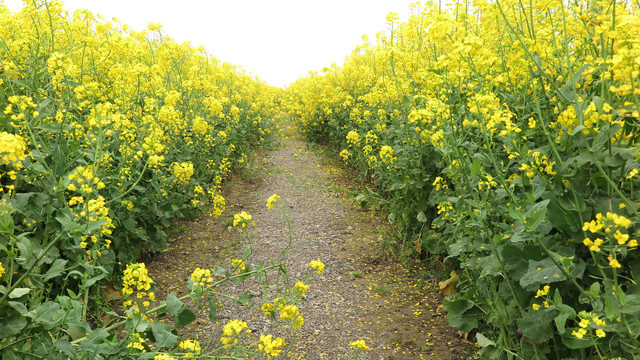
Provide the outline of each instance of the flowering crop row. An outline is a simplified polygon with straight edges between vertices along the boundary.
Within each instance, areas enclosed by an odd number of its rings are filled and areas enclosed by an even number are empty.
[[[188,217],[209,208],[215,217],[224,211],[225,202],[219,191],[222,182],[233,169],[245,166],[249,147],[269,140],[276,90],[246,75],[241,69],[222,62],[188,43],[179,44],[163,34],[160,25],[150,24],[147,30],[136,32],[116,20],[110,22],[83,10],[67,13],[59,2],[34,1],[15,14],[0,4],[0,325],[0,354],[12,349],[14,356],[70,357],[77,350],[57,328],[64,323],[72,339],[88,332],[87,308],[100,280],[123,269],[144,251],[157,251],[166,244],[168,226],[175,217]]]
[[[432,2],[413,5],[411,19],[400,24],[395,13],[387,16],[389,31],[378,35],[377,42],[359,45],[342,66],[335,66],[301,79],[289,87],[284,103],[309,139],[333,142],[343,159],[357,168],[378,189],[358,196],[358,201],[388,206],[390,220],[398,225],[404,237],[397,245],[423,255],[442,254],[453,260],[461,273],[457,280],[457,295],[445,299],[449,322],[464,332],[473,332],[486,358],[632,358],[640,356],[640,302],[638,244],[640,218],[638,126],[640,122],[640,11],[636,2],[599,1],[512,0],[456,2],[446,8]]]

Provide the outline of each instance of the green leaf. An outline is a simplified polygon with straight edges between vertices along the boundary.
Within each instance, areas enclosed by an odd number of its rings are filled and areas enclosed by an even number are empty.
[[[637,338],[640,333],[640,319],[637,318],[638,314],[624,314],[623,316],[624,322],[625,322],[627,326],[627,330],[629,335],[635,338]]]
[[[422,211],[420,211],[417,216],[417,220],[422,223],[424,223],[428,220],[424,212]]]
[[[196,318],[195,314],[190,310],[188,308],[184,308],[176,317],[175,315],[175,324],[177,328],[183,327],[193,322]]]
[[[43,325],[46,330],[50,330],[56,326],[60,324],[66,315],[65,311],[60,309],[60,304],[53,302],[46,302],[36,308],[35,312],[34,321]]]
[[[534,290],[540,287],[541,285],[556,282],[563,281],[567,278],[551,259],[547,258],[539,261],[529,260],[528,265],[528,270],[520,280],[519,283],[525,290],[530,291]]]
[[[579,339],[570,333],[579,329],[577,328],[570,328],[562,335],[561,339],[564,345],[571,349],[582,349],[587,348],[593,346],[593,341],[585,338]]]
[[[495,342],[489,339],[482,334],[483,333],[478,332],[476,335],[477,342],[478,346],[483,347],[483,348],[489,346],[495,346],[496,344]]]
[[[571,306],[561,304],[555,306],[560,310],[560,314],[553,319],[555,323],[559,333],[564,335],[565,329],[566,322],[569,318],[573,318],[576,314],[575,310]],[[556,288],[556,293],[558,293],[557,290]]]
[[[12,217],[10,213],[5,213],[2,215],[0,215],[0,234],[3,235],[9,236],[13,235],[14,231],[14,222]]]
[[[620,304],[620,312],[624,314],[636,314],[640,313],[640,295],[632,294],[626,296],[626,300],[624,304]]]
[[[251,299],[255,297],[255,295],[247,294],[243,294],[241,295],[240,295],[237,301],[237,303],[241,305],[245,305],[248,304]]]
[[[529,212],[527,219],[526,226],[527,230],[533,230],[537,229],[540,224],[545,220],[547,211],[547,207],[550,201],[551,200],[547,199],[537,203],[533,205]]]
[[[82,285],[83,288],[89,288],[102,279],[107,275],[106,271],[102,268],[97,267],[96,269],[102,269],[103,272],[93,277],[92,277],[84,283]]]
[[[16,288],[9,294],[9,298],[16,299],[14,298],[19,298],[27,294],[31,291],[31,288]]]
[[[28,311],[27,307],[22,303],[17,301],[8,301],[8,305],[10,306],[21,314],[25,316]]]
[[[469,332],[478,327],[479,321],[483,314],[481,310],[479,309],[470,301],[462,299],[457,299],[453,301],[444,300],[443,304],[448,313],[447,318],[451,326],[452,326],[464,332]]]
[[[45,274],[43,279],[44,281],[48,281],[50,279],[60,276],[65,267],[67,263],[67,260],[60,259],[56,259],[53,263],[49,269]]]
[[[171,327],[165,323],[159,322],[154,322],[151,326],[153,335],[154,335],[156,345],[161,348],[163,347],[170,348],[174,346],[179,337],[171,332]]]
[[[478,175],[480,168],[481,164],[481,160],[479,157],[475,157],[473,160],[472,166],[471,169],[471,175],[475,176]]]
[[[523,315],[523,317],[517,320],[517,324],[523,335],[535,343],[540,343],[550,339],[552,337],[553,333],[551,326],[551,321],[556,317],[557,311],[553,310],[539,310],[537,311],[529,311]]]
[[[62,353],[70,358],[75,358],[76,356],[76,348],[65,338],[59,338],[54,344],[54,346],[62,352]]]
[[[16,312],[11,311],[11,313],[7,312],[0,314],[0,324],[3,324],[0,327],[0,340],[17,334],[27,325],[27,319],[20,314]]]
[[[176,316],[185,308],[185,304],[179,300],[173,292],[168,295],[166,300],[167,308],[168,312],[173,315]]]

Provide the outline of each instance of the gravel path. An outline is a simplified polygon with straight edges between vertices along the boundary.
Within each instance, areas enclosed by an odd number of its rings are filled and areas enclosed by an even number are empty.
[[[346,359],[350,351],[349,342],[363,338],[371,349],[365,353],[364,359],[467,359],[470,346],[447,323],[436,281],[419,280],[414,275],[423,271],[418,264],[411,263],[412,271],[386,256],[378,240],[390,227],[378,215],[356,208],[351,198],[340,189],[349,186],[348,175],[307,149],[308,145],[297,137],[283,139],[283,145],[255,162],[265,175],[253,180],[233,179],[226,187],[227,211],[232,214],[244,211],[252,215],[256,224],[252,227],[253,253],[248,261],[251,265],[266,264],[288,245],[288,232],[282,212],[265,208],[266,200],[275,193],[282,198],[277,202],[290,213],[293,232],[293,242],[284,259],[292,284],[309,272],[309,261],[320,259],[325,265],[325,272],[309,281],[310,289],[299,305],[305,323],[297,335],[296,345],[290,355],[291,359]],[[172,242],[169,250],[155,256],[148,266],[158,286],[160,296],[169,292],[185,293],[182,284],[195,267],[210,268],[217,264],[228,264],[229,256],[239,258],[246,249],[246,244],[237,245],[237,233],[217,220],[206,217],[193,223],[184,223],[184,231]],[[225,300],[223,309],[218,315],[219,324],[212,324],[203,316],[185,330],[188,334],[198,337],[203,344],[208,337],[217,340],[218,328],[231,318],[245,320],[257,335],[273,333],[273,323],[259,311],[250,311]],[[238,294],[242,293],[259,294],[260,290],[252,280],[237,284],[232,284],[224,289],[225,293]],[[261,307],[261,301],[259,297],[252,299],[254,306]]]

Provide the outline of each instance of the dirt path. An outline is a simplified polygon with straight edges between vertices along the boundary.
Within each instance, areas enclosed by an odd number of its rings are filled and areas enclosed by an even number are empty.
[[[415,266],[412,272],[386,256],[377,239],[388,226],[379,216],[355,207],[351,198],[339,189],[349,186],[348,174],[315,155],[302,140],[292,137],[283,140],[283,145],[257,161],[260,175],[246,180],[236,178],[226,185],[227,214],[245,211],[253,216],[253,254],[249,261],[253,265],[267,262],[277,256],[287,243],[286,223],[280,213],[265,207],[266,199],[275,193],[282,197],[279,203],[290,212],[294,241],[285,259],[291,279],[295,281],[309,270],[308,263],[319,258],[325,265],[325,273],[315,278],[300,305],[304,323],[290,359],[334,359],[347,358],[350,341],[364,339],[371,350],[366,353],[364,359],[467,359],[470,347],[446,322],[436,281],[416,280],[415,274],[423,270]],[[169,292],[184,293],[186,279],[195,267],[210,268],[219,263],[228,263],[229,256],[240,257],[247,245],[238,245],[237,234],[220,220],[206,217],[193,223],[184,223],[183,231],[171,244],[171,249],[156,256],[148,265],[157,284],[160,297]],[[205,342],[208,337],[217,342],[216,331],[229,319],[242,319],[258,334],[269,333],[271,324],[265,316],[257,311],[251,312],[223,301],[227,305],[219,315],[220,325],[212,324],[203,316],[185,331]],[[260,292],[248,281],[228,290],[235,292]]]

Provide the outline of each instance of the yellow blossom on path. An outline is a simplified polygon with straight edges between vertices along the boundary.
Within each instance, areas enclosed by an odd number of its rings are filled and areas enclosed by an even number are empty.
[[[239,225],[243,228],[245,228],[251,222],[252,218],[253,217],[244,211],[240,212],[242,213],[236,214],[235,213],[234,218],[233,225],[234,227]]]
[[[354,341],[348,344],[355,349],[370,350],[369,346],[367,346],[364,340],[361,339],[359,340]]]
[[[319,260],[313,260],[315,261],[311,261],[309,265],[312,269],[317,270],[315,271],[319,274],[322,274],[324,270],[324,264]]]
[[[266,206],[268,209],[272,209],[275,205],[275,204],[280,198],[281,197],[276,194],[274,194],[268,198]]]
[[[267,359],[271,359],[271,357],[275,357],[279,356],[282,351],[282,349],[285,345],[285,342],[283,338],[277,338],[273,339],[272,335],[261,335],[260,340],[258,344],[259,351],[264,351],[267,356]]]
[[[232,266],[235,270],[236,268],[237,273],[239,273],[242,271],[246,270],[246,266],[245,264],[242,260],[238,259],[233,259],[232,262]]]

